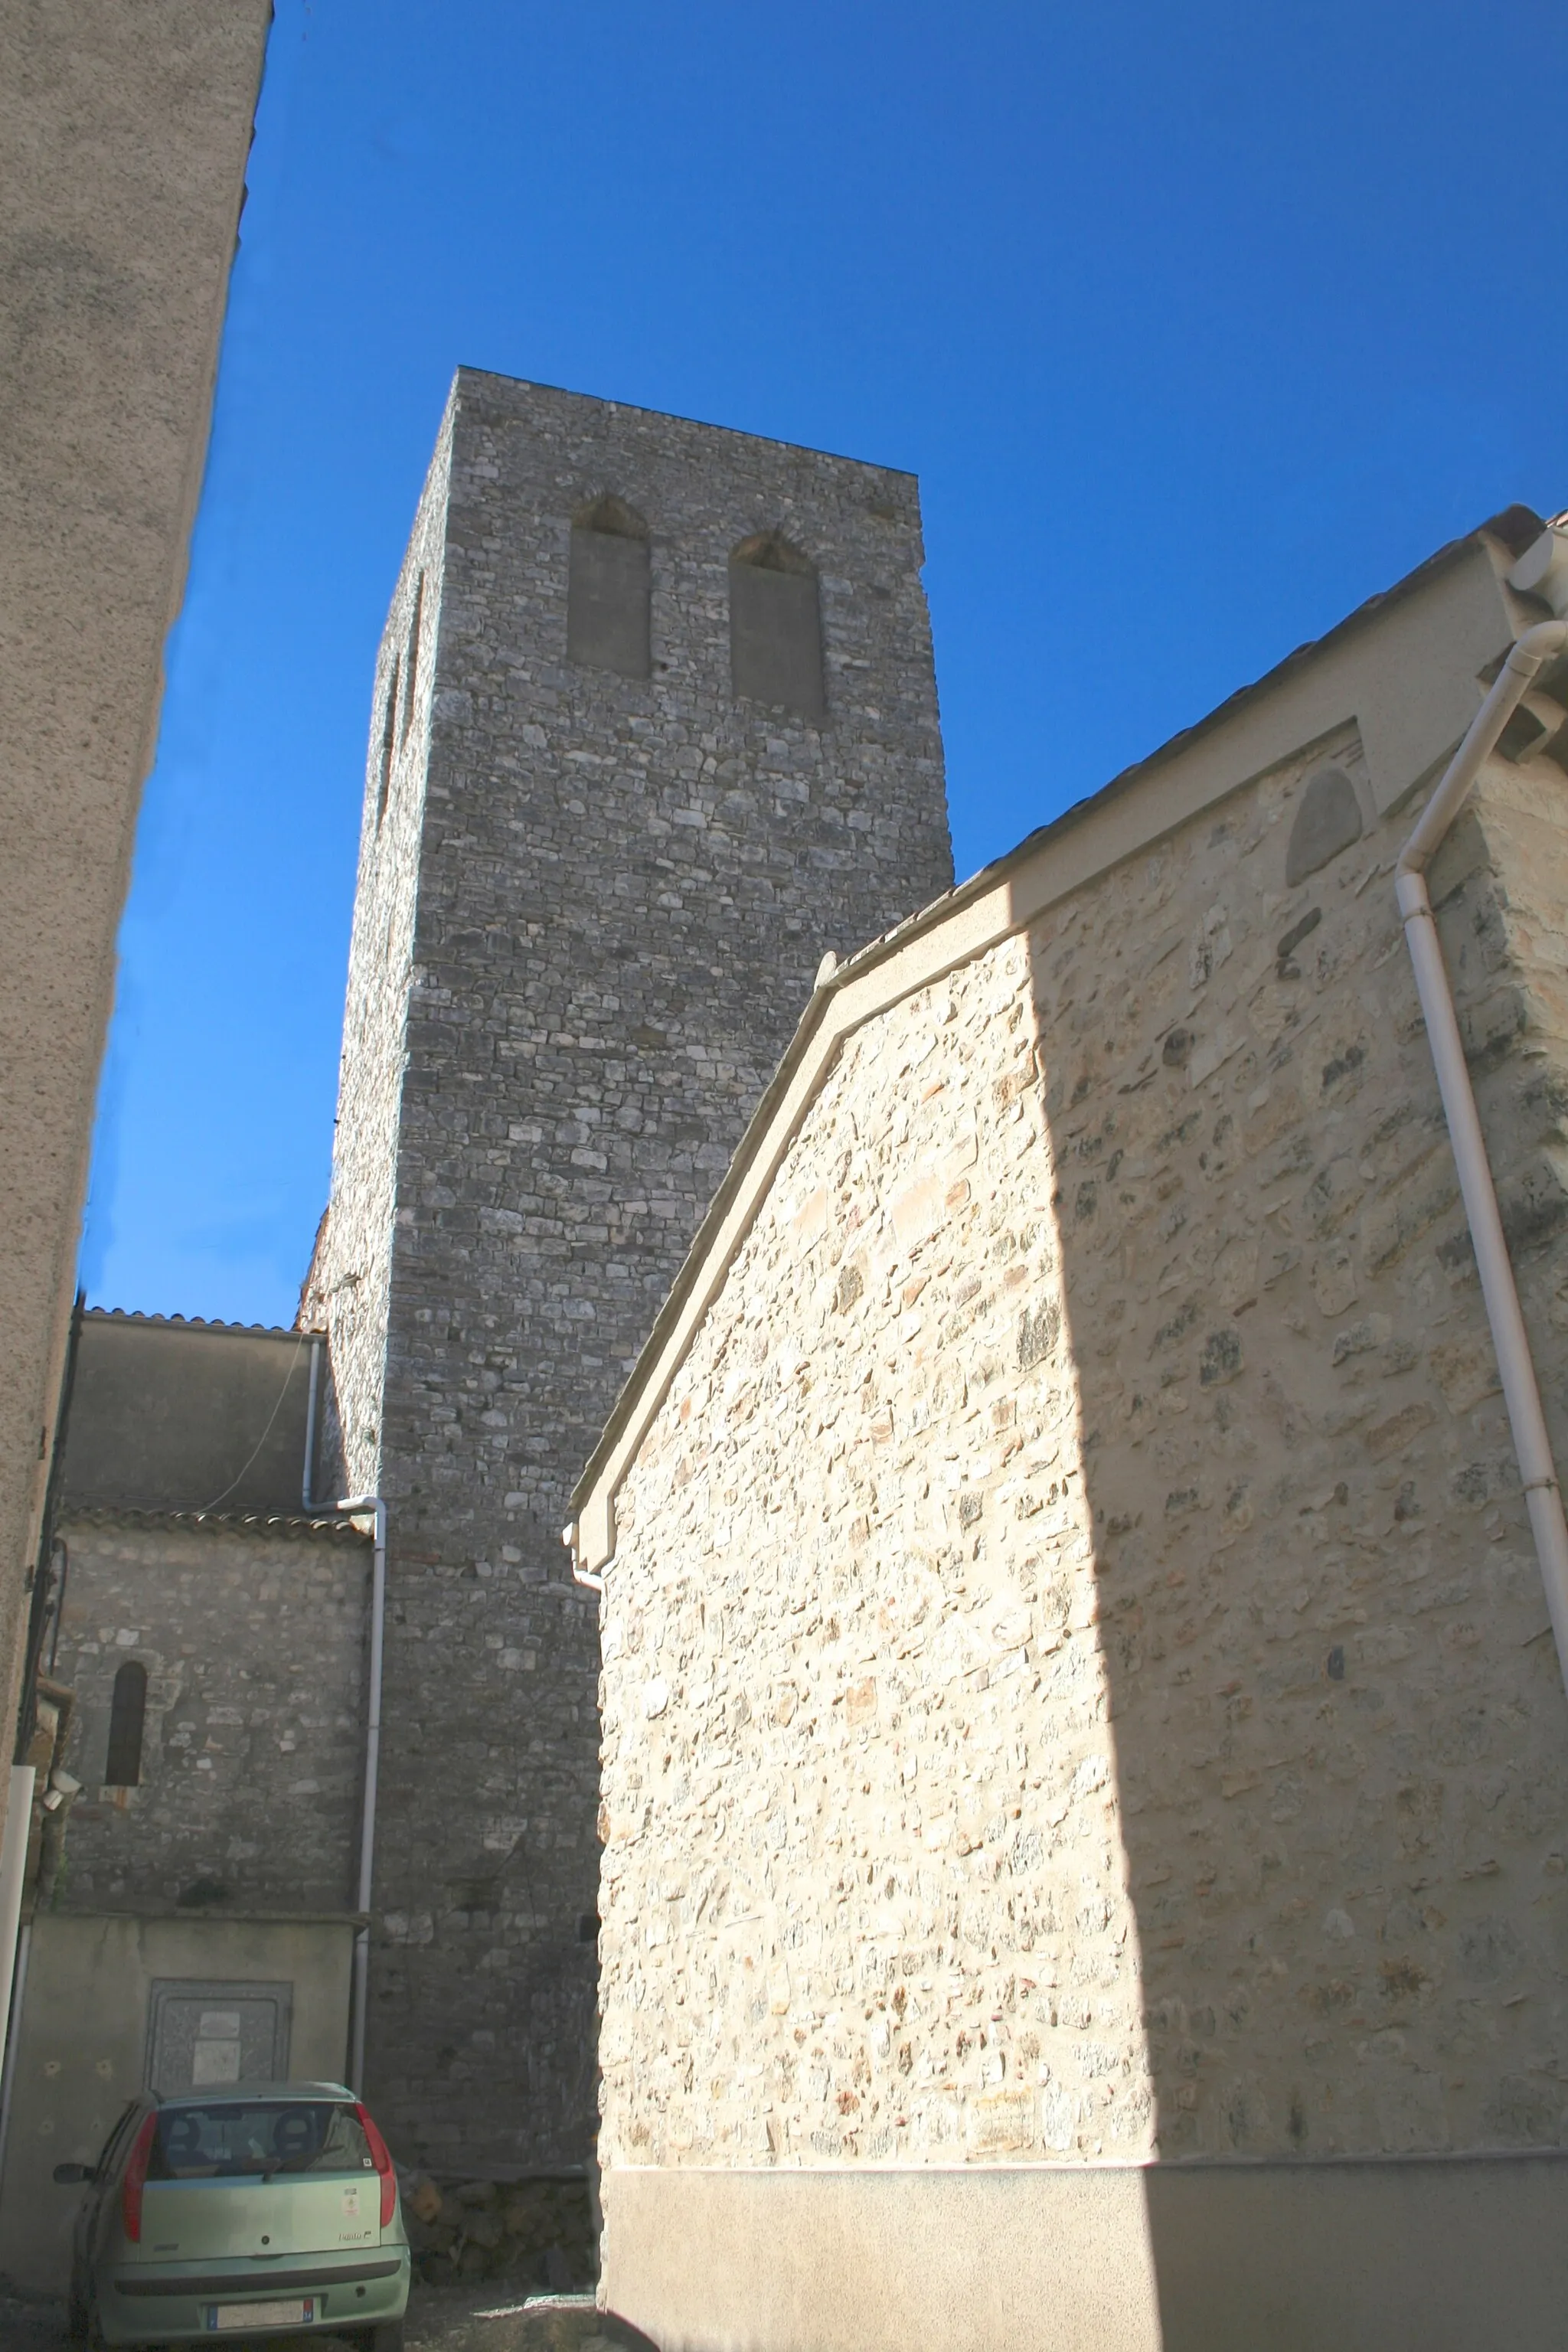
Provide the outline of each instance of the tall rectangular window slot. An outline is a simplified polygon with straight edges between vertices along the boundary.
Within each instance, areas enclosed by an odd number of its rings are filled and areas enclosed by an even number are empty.
[[[399,688],[399,663],[395,659],[386,695],[381,743],[376,824],[378,835],[384,822],[388,803],[396,741],[396,724]]]
[[[405,680],[400,738],[405,740],[413,721],[419,661],[424,592],[424,574],[421,571],[417,581],[405,666]]]
[[[134,1787],[140,1785],[147,1688],[146,1668],[139,1662],[127,1662],[118,1669],[113,1686],[104,1784],[110,1786]]]
[[[729,567],[731,681],[735,696],[785,708],[815,722],[826,717],[818,576],[809,559],[775,530],[748,538],[731,551]]]
[[[651,674],[649,541],[647,522],[620,499],[607,495],[576,516],[571,529],[566,650],[572,662],[644,679]]]

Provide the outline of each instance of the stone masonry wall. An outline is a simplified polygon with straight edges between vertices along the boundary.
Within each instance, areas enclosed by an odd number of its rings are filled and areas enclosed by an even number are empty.
[[[1407,812],[1288,890],[1284,846],[1305,774],[1327,756],[1359,772],[1353,736],[1274,772],[851,1038],[814,1106],[621,1490],[604,1609],[603,2163],[752,2165],[1391,2152],[1555,2145],[1568,2133],[1568,1718],[1390,877]],[[1568,1266],[1558,1169],[1563,1063],[1561,777],[1499,771],[1432,876],[1560,1450],[1564,1438]]]
[[[367,1541],[347,1524],[281,1531],[257,1524],[184,1521],[100,1513],[67,1517],[60,1527],[70,1558],[54,1677],[74,1689],[76,1703],[66,1765],[85,1785],[70,1813],[56,1908],[144,1912],[176,1906],[291,1912],[352,1908],[363,1755],[363,1696],[370,1557]],[[142,1662],[149,1677],[140,1786],[103,1786],[113,1680],[127,1661]]]
[[[857,946],[939,892],[952,877],[915,483],[885,469],[466,371],[453,390],[430,738],[418,837],[398,834],[397,913],[416,898],[412,949],[382,945],[372,882],[356,930],[326,1287],[351,1479],[389,1497],[391,1595],[369,2083],[400,2151],[433,2169],[509,2173],[584,2162],[595,2133],[596,1622],[560,1542],[573,1484],[808,994],[823,950]],[[742,540],[781,530],[819,571],[828,712],[823,724],[733,698],[729,669],[728,559]],[[646,679],[570,664],[564,655],[572,518],[608,494],[632,507],[650,530],[653,669]],[[384,1105],[397,1115],[395,1206],[382,1187]],[[369,1097],[377,1131],[349,1140],[357,1103]]]
[[[451,410],[442,425],[377,655],[374,680],[328,1222],[301,1299],[301,1324],[331,1332],[331,1438],[347,1473],[344,1493],[377,1492],[379,1430],[394,1234],[407,1004],[414,941],[435,667],[442,600],[446,489],[450,463]]]

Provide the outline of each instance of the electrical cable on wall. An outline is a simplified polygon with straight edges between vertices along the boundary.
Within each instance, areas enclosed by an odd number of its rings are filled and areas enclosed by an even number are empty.
[[[299,1338],[274,1408],[252,1453],[230,1484],[213,1500],[200,1507],[203,1513],[212,1511],[237,1490],[259,1455],[270,1435],[286,1396],[302,1349],[310,1335],[301,1333]]]

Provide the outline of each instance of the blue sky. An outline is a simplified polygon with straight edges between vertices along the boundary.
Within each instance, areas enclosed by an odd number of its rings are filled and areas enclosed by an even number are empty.
[[[1496,9],[1443,0],[1298,0],[1298,5],[796,0],[788,7],[589,0],[279,0],[258,120],[185,607],[170,641],[161,747],[143,807],[95,1148],[83,1275],[96,1304],[288,1322],[327,1182],[372,655],[452,370],[463,362],[919,470],[958,869],[973,870],[1502,504],[1568,505],[1568,306],[1563,300],[1560,112],[1568,16],[1550,0]]]

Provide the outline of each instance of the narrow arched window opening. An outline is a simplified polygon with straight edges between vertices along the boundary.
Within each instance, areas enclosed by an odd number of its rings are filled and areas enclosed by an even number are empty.
[[[425,580],[422,571],[418,576],[405,665],[405,678],[400,738],[405,740],[413,720],[420,654],[420,644]]]
[[[386,695],[381,746],[376,825],[379,834],[387,808],[395,748],[400,666],[395,660]]]
[[[616,496],[605,495],[577,514],[571,528],[566,649],[573,663],[646,678],[651,674],[649,536],[646,520]]]
[[[749,537],[732,551],[729,566],[731,677],[735,696],[784,707],[815,721],[826,716],[818,574],[810,559],[775,530]]]
[[[104,1784],[110,1786],[133,1787],[140,1785],[146,1703],[147,1676],[144,1665],[129,1661],[118,1669],[113,1687]]]
[[[1362,836],[1363,821],[1353,784],[1342,768],[1328,765],[1316,771],[1306,782],[1287,845],[1286,882],[1288,889],[1331,861]]]

